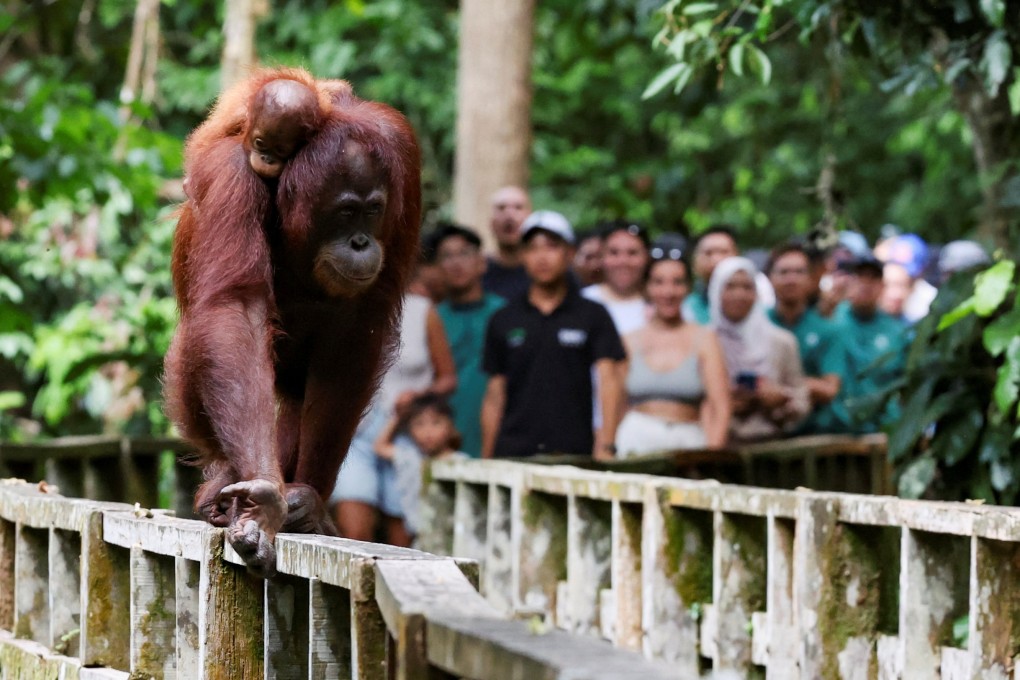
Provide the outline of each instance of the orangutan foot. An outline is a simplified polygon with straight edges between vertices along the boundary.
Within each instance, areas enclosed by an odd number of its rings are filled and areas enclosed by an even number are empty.
[[[284,523],[282,531],[289,533],[319,534],[330,536],[339,536],[338,532],[321,497],[313,487],[305,484],[294,483],[285,485],[285,494],[288,510],[287,517]]]
[[[276,574],[275,536],[282,527],[288,512],[287,504],[277,484],[261,478],[234,483],[222,489],[217,499],[221,507],[228,503],[231,507],[229,512],[230,520],[227,530],[227,541],[244,561],[250,573],[263,578],[269,578]]]

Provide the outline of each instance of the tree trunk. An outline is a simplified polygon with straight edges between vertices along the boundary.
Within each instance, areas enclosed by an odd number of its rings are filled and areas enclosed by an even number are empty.
[[[257,21],[268,13],[269,9],[267,0],[227,0],[224,24],[224,46],[221,62],[221,90],[225,90],[237,82],[243,79],[257,62],[255,43]]]
[[[131,41],[124,83],[120,95],[121,106],[120,114],[122,120],[127,121],[130,117],[130,105],[137,100],[147,104],[152,103],[155,97],[155,75],[158,59],[160,35],[159,30],[159,0],[139,0],[134,16]]]
[[[530,114],[534,0],[461,0],[458,70],[458,92],[454,186],[454,212],[456,220],[477,230],[491,250],[494,244],[488,226],[489,202],[493,192],[505,185],[527,186],[531,136]]]
[[[1008,84],[1003,84],[997,97],[990,97],[979,82],[973,79],[961,80],[952,88],[958,110],[964,117],[972,133],[975,164],[979,175],[983,200],[981,220],[977,231],[981,239],[997,247],[1010,248],[1012,223],[1017,211],[1015,198],[1010,196],[1009,205],[1004,204],[1008,185],[1015,184],[1016,162],[1020,137],[1017,128],[1018,123],[1012,114],[1006,93]]]

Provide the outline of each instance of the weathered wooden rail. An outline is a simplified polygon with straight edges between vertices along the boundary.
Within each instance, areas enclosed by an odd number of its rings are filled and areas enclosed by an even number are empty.
[[[173,457],[168,467],[173,473],[168,481],[171,491],[164,505],[174,510],[179,517],[190,517],[195,488],[200,480],[201,472],[195,467],[181,462],[181,456],[194,450],[187,443],[177,438],[94,436],[75,436],[43,441],[20,443],[0,441],[0,478],[11,477],[35,481],[46,480],[49,484],[57,486],[64,496],[94,500],[139,503],[144,507],[158,507],[161,456]]]
[[[784,680],[900,678],[991,679],[1020,678],[1020,509],[796,490],[784,491],[653,476],[581,470],[573,467],[470,460],[436,462],[429,472],[429,519],[422,547],[433,552],[478,560],[482,594],[501,611],[544,615],[551,624],[576,634],[604,639],[672,666],[676,677],[693,677],[708,670],[733,672],[735,677],[764,677]]]
[[[315,536],[281,535],[277,539],[279,577],[264,581],[250,577],[223,539],[223,532],[204,523],[126,505],[66,498],[19,480],[3,480],[0,493],[0,678],[56,678],[85,680],[307,678],[474,678],[677,678],[659,665],[600,641],[510,620],[484,601],[470,581],[478,575],[475,563],[410,550]]]

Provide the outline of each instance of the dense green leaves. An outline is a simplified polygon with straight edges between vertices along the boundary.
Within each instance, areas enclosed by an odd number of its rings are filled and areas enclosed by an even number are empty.
[[[898,391],[904,403],[901,417],[888,434],[890,458],[896,464],[900,494],[909,497],[928,496],[949,499],[978,498],[993,502],[1014,503],[1020,491],[1020,426],[1020,307],[1015,293],[1018,275],[1014,262],[1003,259],[975,276],[966,272],[955,276],[942,288],[934,303],[931,315],[918,324],[908,358],[906,380]]]

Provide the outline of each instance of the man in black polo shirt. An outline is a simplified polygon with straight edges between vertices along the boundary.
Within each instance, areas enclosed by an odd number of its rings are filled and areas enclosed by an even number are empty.
[[[520,457],[543,453],[591,454],[600,459],[612,458],[616,428],[623,405],[621,361],[627,356],[609,314],[601,304],[582,298],[567,277],[573,257],[574,234],[568,221],[561,214],[550,211],[538,211],[530,215],[521,226],[523,262],[531,284],[526,294],[513,299],[493,316],[488,325],[484,351],[483,368],[490,376],[482,408],[483,457]],[[592,430],[592,366],[600,382],[601,413],[607,414],[598,433]]]

